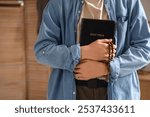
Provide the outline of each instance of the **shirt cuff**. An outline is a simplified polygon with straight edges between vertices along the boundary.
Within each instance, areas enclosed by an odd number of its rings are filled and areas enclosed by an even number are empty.
[[[110,74],[111,78],[110,76],[111,80],[117,80],[119,76],[120,70],[120,66],[119,59],[118,58],[114,58],[110,63]]]
[[[70,66],[66,65],[66,67],[69,71],[73,72],[76,66],[80,61],[80,44],[75,44],[77,45],[71,45],[73,46],[69,47],[71,56],[71,59],[69,59],[73,61],[67,61],[67,65],[68,64],[70,63]],[[69,67],[69,68],[68,69],[68,67]]]

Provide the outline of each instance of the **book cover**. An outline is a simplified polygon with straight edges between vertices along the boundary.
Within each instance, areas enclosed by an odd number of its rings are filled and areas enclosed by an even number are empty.
[[[103,20],[93,19],[89,19],[83,18],[81,22],[80,38],[80,44],[81,46],[90,44],[91,43],[97,40],[98,39],[113,39],[113,44],[114,42],[115,26],[115,22],[110,20]]]

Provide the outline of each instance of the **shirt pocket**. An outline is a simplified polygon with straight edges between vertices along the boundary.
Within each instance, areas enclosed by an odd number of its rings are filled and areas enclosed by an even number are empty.
[[[120,28],[125,28],[126,29],[128,22],[128,17],[126,16],[119,16],[117,19],[117,27]]]
[[[128,17],[126,16],[119,16],[121,17],[117,17],[117,21],[116,25],[117,31],[116,30],[117,34],[117,45],[119,49],[119,53],[121,53],[125,51],[125,47],[124,46],[126,45],[128,32]]]
[[[127,32],[128,28],[128,17],[126,16],[121,16],[117,18],[117,27],[116,25],[117,29],[117,34],[119,39],[123,41],[126,37]]]

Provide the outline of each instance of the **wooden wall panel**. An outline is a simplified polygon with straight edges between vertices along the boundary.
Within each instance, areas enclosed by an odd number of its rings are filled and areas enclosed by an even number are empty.
[[[144,100],[150,100],[150,92],[149,94],[150,88],[150,81],[142,80],[141,81],[141,99]],[[150,75],[149,74],[149,76],[150,76]]]
[[[150,100],[150,92],[149,94],[150,88],[150,72],[140,71],[139,74],[140,79],[141,91],[141,99],[144,100]]]
[[[21,65],[0,65],[0,99],[6,99],[4,100],[8,99],[12,100],[16,99],[20,100],[18,99],[26,99],[25,84],[25,73],[24,69],[25,70],[24,66],[20,64]]]
[[[0,63],[12,63],[19,64],[23,62],[24,60],[24,28],[22,24],[24,23],[23,20],[23,9],[21,8],[11,8],[7,7],[3,8],[0,7],[0,40],[1,43],[0,44],[1,49],[0,50],[1,55],[0,59]]]
[[[46,67],[43,65],[38,64],[35,58],[33,49],[35,41],[36,41],[37,35],[37,15],[36,4],[36,0],[25,0],[25,14],[26,38],[26,52],[27,70],[27,96],[28,94],[27,99],[46,99],[47,95],[47,85],[49,73],[50,71],[48,67]]]
[[[0,99],[25,99],[26,97],[26,91],[25,82],[26,84],[25,77],[25,58],[24,31],[24,17],[23,13],[24,13],[23,7],[12,7],[6,6],[8,7],[1,7],[0,5]]]
[[[31,73],[27,76],[29,76],[28,79],[29,77],[28,84],[28,99],[46,99],[47,95],[47,85],[48,75],[49,73],[48,68],[37,64],[29,64],[28,66],[28,70],[29,72],[27,73]]]

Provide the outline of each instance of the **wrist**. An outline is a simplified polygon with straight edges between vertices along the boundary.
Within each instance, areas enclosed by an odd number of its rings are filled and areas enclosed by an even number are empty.
[[[101,69],[101,76],[107,76],[108,74],[108,65],[106,63],[100,62],[98,63],[100,63],[99,66],[100,64],[99,69]]]
[[[86,59],[88,59],[88,55],[89,57],[88,53],[90,53],[88,51],[88,49],[89,51],[88,46],[81,46],[81,60]]]

